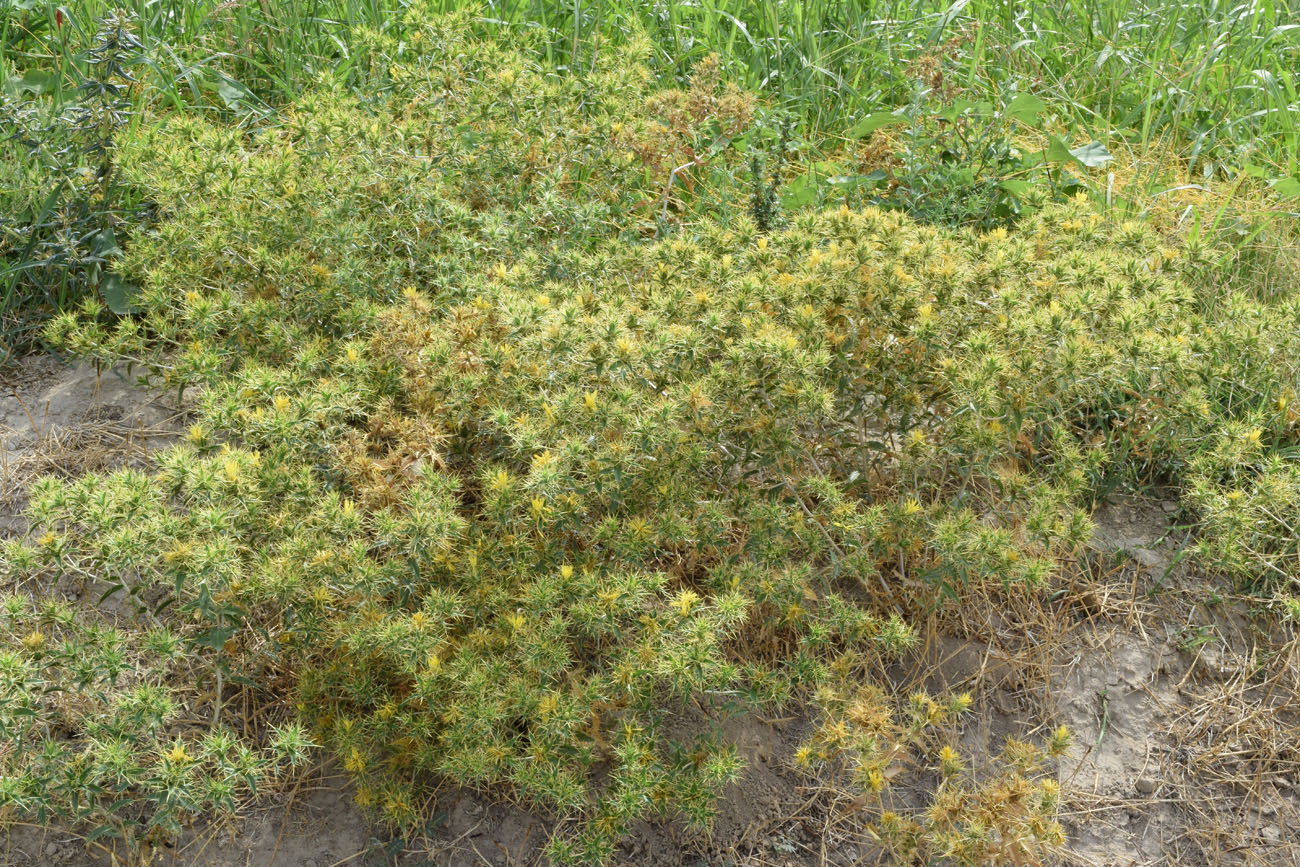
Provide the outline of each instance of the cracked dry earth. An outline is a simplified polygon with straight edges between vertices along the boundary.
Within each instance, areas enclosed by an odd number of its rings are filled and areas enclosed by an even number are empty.
[[[1059,769],[1069,844],[1059,861],[1069,865],[1288,865],[1300,863],[1300,665],[1296,643],[1215,578],[1200,573],[1185,555],[1193,541],[1171,500],[1105,504],[1096,513],[1097,531],[1086,573],[1026,614],[1017,604],[980,606],[976,620],[920,623],[925,641],[912,658],[881,674],[899,688],[970,689],[977,700],[960,733],[967,755],[992,755],[1007,736],[1032,738],[1064,722],[1077,740]],[[550,819],[464,790],[444,790],[426,836],[396,843],[368,825],[335,769],[322,765],[288,791],[265,794],[236,818],[200,823],[172,846],[148,854],[154,865],[230,867],[342,867],[346,865],[533,865],[554,826]],[[811,729],[807,714],[792,712],[777,720],[748,714],[716,722],[739,745],[748,769],[727,792],[711,837],[705,841],[676,827],[640,826],[619,852],[620,864],[658,867],[673,865],[847,865],[885,863],[863,828],[869,815],[845,810],[853,795],[793,770],[790,757]],[[132,386],[125,377],[30,357],[8,375],[0,400],[0,534],[22,534],[24,487],[40,473],[76,474],[149,459],[149,452],[171,441],[187,422],[173,398]],[[11,823],[0,832],[0,865],[94,867],[115,863],[111,855],[66,830]],[[901,805],[920,801],[904,774],[889,789]],[[709,724],[703,711],[682,711],[682,730]],[[54,588],[86,607],[96,607],[97,594]],[[110,602],[95,611],[106,618],[130,616]]]

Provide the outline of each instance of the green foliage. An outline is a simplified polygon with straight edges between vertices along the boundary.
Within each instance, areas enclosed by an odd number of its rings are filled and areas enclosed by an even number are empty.
[[[780,194],[789,145],[790,123],[784,120],[780,125],[776,137],[775,150],[769,159],[763,152],[762,139],[758,135],[750,147],[750,214],[760,232],[768,232],[775,228],[780,218],[781,198]]]
[[[717,792],[737,769],[726,744],[677,742],[665,732],[666,713],[681,703],[774,705],[815,692],[832,670],[863,670],[909,643],[907,628],[854,601],[895,585],[921,606],[976,585],[1047,589],[1089,535],[1086,497],[1122,440],[1107,420],[1135,411],[1134,380],[1173,350],[1194,298],[1146,226],[1111,227],[1079,203],[1029,219],[1022,235],[941,231],[883,211],[807,213],[770,236],[745,219],[699,224],[691,235],[648,246],[587,229],[571,242],[545,232],[563,199],[523,172],[556,177],[534,129],[513,127],[531,98],[572,131],[574,101],[608,119],[632,69],[611,70],[580,94],[521,69],[496,101],[483,98],[513,63],[497,46],[468,42],[444,53],[455,70],[416,77],[387,115],[362,123],[363,109],[337,94],[301,100],[290,125],[250,140],[201,122],[179,120],[142,138],[135,181],[158,191],[160,223],[133,243],[125,263],[142,278],[141,317],[106,324],[96,303],[56,321],[50,336],[74,349],[147,358],[174,384],[202,383],[202,418],[185,445],[158,456],[158,473],[45,485],[34,493],[32,515],[49,544],[14,549],[26,580],[69,573],[129,577],[138,596],[170,592],[187,623],[187,658],[253,684],[278,671],[292,678],[300,717],[357,779],[359,798],[395,825],[417,820],[426,778],[510,789],[522,800],[583,821],[553,845],[554,856],[602,861],[636,818],[675,817],[705,827]],[[600,198],[608,177],[654,186],[654,175],[596,146],[611,137],[593,122],[587,138],[565,139],[603,220],[637,218]],[[459,105],[477,120],[459,136],[433,135]],[[418,218],[451,214],[430,232]],[[496,77],[466,73],[479,62]]]
[[[118,133],[130,122],[135,105],[129,94],[133,81],[129,67],[139,63],[140,44],[122,18],[104,19],[81,53],[80,75],[69,103],[53,108],[47,103],[1,97],[0,110],[15,148],[0,152],[0,172],[8,182],[0,200],[6,211],[0,225],[0,364],[30,343],[30,332],[41,323],[34,310],[62,310],[87,297],[101,295],[116,313],[128,312],[130,287],[107,268],[120,253],[116,237],[137,215],[115,172],[114,145]]]
[[[109,175],[152,203],[154,222],[132,230],[112,271],[139,286],[125,306],[87,291],[45,329],[49,341],[80,356],[137,365],[168,386],[199,391],[198,422],[149,468],[38,483],[31,492],[32,538],[6,544],[0,572],[11,587],[85,585],[131,604],[158,627],[134,632],[15,595],[6,609],[5,756],[0,793],[17,814],[64,817],[129,837],[137,820],[171,833],[193,813],[225,809],[323,744],[355,780],[357,799],[394,827],[424,820],[429,783],[443,780],[502,793],[567,820],[549,848],[554,861],[606,862],[632,823],[647,817],[707,829],[718,793],[740,770],[735,750],[721,739],[682,737],[668,719],[689,702],[715,716],[813,698],[827,716],[803,758],[839,767],[874,794],[904,753],[939,762],[932,809],[924,816],[880,815],[876,833],[902,857],[1031,858],[1057,844],[1054,796],[1034,748],[1010,744],[997,768],[970,777],[932,735],[958,712],[919,697],[900,715],[861,683],[914,639],[898,610],[922,614],[990,589],[1034,596],[1059,589],[1091,534],[1089,506],[1116,485],[1160,480],[1182,486],[1207,529],[1200,553],[1242,581],[1273,589],[1296,581],[1294,448],[1297,306],[1289,294],[1265,301],[1210,281],[1217,264],[1198,235],[1184,244],[1141,221],[1113,222],[1076,197],[1069,174],[1106,161],[1102,146],[1067,147],[1044,99],[1019,86],[1028,63],[989,26],[938,59],[935,47],[962,7],[853,37],[873,63],[839,49],[813,65],[809,53],[857,31],[830,6],[810,3],[785,37],[779,20],[752,19],[746,48],[723,9],[670,5],[663,21],[601,6],[606,24],[540,4],[546,26],[514,47],[481,35],[515,19],[350,5],[333,18],[268,20],[270,5],[141,14],[147,47],[220,16],[212,40],[258,35],[225,72],[198,66],[167,102],[214,111],[164,111],[112,146]],[[889,134],[881,177],[852,180],[830,159],[787,184],[782,162],[825,130],[832,104],[856,138]],[[703,17],[730,54],[696,56],[680,87],[660,91],[665,45]],[[221,725],[231,683],[282,703],[283,727],[232,735]],[[726,81],[762,69],[787,104],[771,109]],[[786,113],[803,118],[803,141],[783,135],[765,166],[762,123]],[[888,206],[808,210],[823,176],[831,188]],[[113,88],[90,115],[103,142],[127,109]],[[1144,132],[1181,122],[1149,100]],[[64,39],[28,15],[23,39]],[[987,94],[986,65],[1010,70]],[[340,42],[333,22],[365,23]]]
[[[306,760],[303,729],[293,724],[272,735],[265,750],[253,749],[244,739],[223,728],[197,730],[183,724],[184,698],[174,684],[194,667],[182,650],[185,638],[162,626],[143,632],[125,631],[77,616],[71,606],[49,599],[38,602],[18,593],[0,599],[0,727],[6,748],[0,761],[0,807],[45,822],[57,819],[90,827],[90,840],[108,833],[128,841],[178,832],[182,821],[197,813],[232,813],[241,799],[266,779]],[[42,551],[61,551],[61,541],[49,535],[37,543]],[[29,554],[10,550],[18,569]]]
[[[1243,10],[1225,4],[1110,1],[1091,4],[1041,4],[1014,10],[982,0],[958,6],[936,0],[828,2],[750,2],[623,4],[607,0],[472,4],[457,0],[359,2],[355,0],[245,4],[137,0],[127,5],[159,70],[152,86],[169,105],[203,105],[256,113],[316,86],[322,78],[366,93],[384,91],[388,64],[420,48],[410,39],[412,22],[455,9],[473,13],[475,32],[517,44],[526,39],[546,68],[581,76],[606,50],[649,39],[657,78],[666,85],[683,79],[700,60],[715,52],[722,57],[730,79],[795,111],[813,142],[835,137],[872,112],[906,106],[914,95],[909,65],[959,34],[969,34],[947,77],[976,91],[975,100],[1031,90],[1083,136],[1114,135],[1128,144],[1168,141],[1188,162],[1193,177],[1257,165],[1284,182],[1295,175],[1296,95],[1290,75],[1300,47],[1287,2],[1262,2]],[[104,0],[79,0],[66,6],[26,0],[6,4],[0,12],[9,87],[57,91],[71,61],[58,50],[59,40],[109,12]]]

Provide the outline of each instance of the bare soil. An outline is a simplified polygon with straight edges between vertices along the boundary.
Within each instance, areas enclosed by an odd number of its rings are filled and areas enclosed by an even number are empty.
[[[1173,500],[1115,502],[1099,508],[1089,570],[1049,599],[994,598],[955,617],[935,616],[917,623],[926,640],[911,658],[883,673],[899,689],[971,690],[977,699],[960,732],[967,755],[993,755],[1006,737],[1033,738],[1063,723],[1075,732],[1077,741],[1059,768],[1069,845],[1061,860],[1068,865],[1300,865],[1300,661],[1296,640],[1255,609],[1258,604],[1196,569],[1187,555],[1194,540]],[[342,867],[346,865],[533,865],[554,821],[477,793],[454,789],[438,793],[434,821],[419,840],[393,841],[353,804],[341,774],[324,765],[305,776],[293,790],[265,794],[234,819],[201,823],[175,844],[150,854],[152,864],[221,867]],[[795,770],[790,758],[812,726],[807,713],[791,712],[778,719],[747,715],[716,721],[747,761],[744,777],[727,792],[711,835],[706,840],[675,826],[640,826],[619,852],[619,863],[655,867],[678,865],[851,865],[885,863],[864,829],[871,812],[850,810],[853,793]],[[41,473],[75,475],[126,463],[143,464],[188,423],[173,397],[138,388],[124,376],[32,357],[9,375],[0,398],[0,534],[22,534],[24,488]],[[66,831],[15,824],[0,832],[0,865],[102,867],[114,858]],[[918,802],[905,774],[888,790],[899,805]],[[708,724],[703,712],[692,708],[681,713],[682,729]]]

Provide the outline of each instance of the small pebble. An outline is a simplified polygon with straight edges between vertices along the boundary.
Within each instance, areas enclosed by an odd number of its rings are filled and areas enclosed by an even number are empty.
[[[1155,792],[1157,785],[1156,780],[1150,777],[1143,776],[1138,778],[1135,783],[1135,788],[1140,794],[1149,795]]]

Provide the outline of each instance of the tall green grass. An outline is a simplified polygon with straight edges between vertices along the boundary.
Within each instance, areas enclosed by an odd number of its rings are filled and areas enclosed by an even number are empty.
[[[1300,101],[1293,71],[1300,66],[1300,5],[1292,0],[1235,1],[1119,0],[1021,4],[988,0],[847,0],[668,0],[628,4],[619,0],[427,0],[420,8],[432,12],[473,8],[484,33],[531,31],[540,36],[546,65],[559,72],[589,67],[595,51],[643,33],[652,39],[656,66],[665,81],[680,79],[700,56],[718,52],[734,79],[793,110],[813,137],[834,136],[859,114],[900,103],[909,97],[908,62],[957,34],[966,34],[959,53],[966,86],[980,90],[1033,89],[1056,109],[1069,124],[1139,142],[1166,139],[1205,171],[1257,163],[1294,175],[1300,149]],[[223,73],[264,100],[285,99],[324,75],[347,84],[366,83],[367,48],[374,34],[399,35],[409,0],[127,0],[157,70],[154,86],[177,102],[193,99],[204,74]],[[74,60],[61,50],[54,3],[2,0],[0,7],[0,76],[58,68],[65,76]],[[118,2],[76,0],[68,5],[63,30],[87,29]]]

